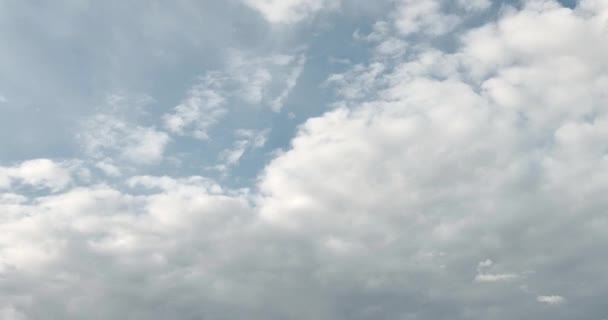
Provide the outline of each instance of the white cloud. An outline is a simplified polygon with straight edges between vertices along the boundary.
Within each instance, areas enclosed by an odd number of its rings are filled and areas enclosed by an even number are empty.
[[[209,130],[218,123],[229,111],[235,105],[247,104],[267,106],[276,112],[280,111],[302,72],[306,59],[304,55],[274,54],[262,57],[235,50],[231,50],[227,57],[226,68],[222,71],[208,72],[189,92],[187,97],[169,113],[163,116],[164,127],[173,134],[190,136],[200,139],[209,139]]]
[[[243,0],[245,4],[255,9],[261,13],[269,23],[274,23],[289,24],[298,22],[309,17],[322,10],[327,9],[334,9],[338,7],[340,2],[339,0]]]
[[[228,195],[206,180],[194,177],[183,180],[159,177],[138,177],[133,179],[133,185],[161,186],[160,190],[137,196],[122,193],[105,185],[77,188],[61,194],[39,197],[33,202],[17,206],[0,204],[3,214],[0,220],[0,255],[3,266],[0,276],[4,284],[15,284],[14,295],[3,296],[3,303],[14,303],[25,309],[27,317],[42,312],[50,303],[59,307],[47,311],[48,316],[63,318],[86,317],[93,310],[102,318],[111,318],[130,313],[129,291],[133,284],[129,278],[137,274],[143,277],[138,289],[145,289],[155,299],[164,299],[174,285],[184,288],[190,283],[209,283],[212,287],[194,285],[187,295],[173,296],[173,301],[189,304],[192,299],[187,296],[195,296],[204,310],[221,310],[220,305],[228,306],[232,303],[246,303],[250,299],[248,288],[226,274],[228,268],[236,267],[242,253],[251,252],[244,240],[252,216],[245,197],[237,194]],[[25,288],[26,283],[40,276],[47,277],[60,285],[45,285],[40,283],[34,288]],[[157,311],[145,311],[142,316],[149,318],[159,316]],[[18,298],[27,293],[31,304],[24,305]],[[78,289],[84,287],[96,299]],[[119,299],[104,297],[106,292]],[[106,275],[119,281],[109,281]],[[104,268],[104,273],[96,272],[100,268]],[[162,312],[164,316],[175,311]],[[239,310],[235,314],[246,315]]]
[[[389,35],[391,30],[391,26],[388,22],[384,21],[377,21],[372,26],[372,32],[367,35],[361,35],[359,28],[353,33],[353,37],[355,40],[376,41],[380,41],[384,39]]]
[[[327,78],[323,85],[326,86],[332,86],[336,88],[336,94],[343,98],[347,101],[365,98],[367,99],[375,94],[375,90],[378,85],[379,78],[387,68],[385,64],[381,62],[375,62],[368,65],[357,64],[346,72],[333,74]]]
[[[577,11],[564,10],[551,1],[538,1],[502,14],[494,21],[455,39],[450,53],[420,45],[394,61],[362,63],[327,80],[337,89],[338,107],[302,124],[288,149],[275,157],[261,173],[254,191],[229,189],[201,176],[129,176],[116,186],[100,181],[66,190],[22,196],[12,189],[15,178],[44,185],[51,170],[37,171],[21,164],[0,168],[0,184],[9,190],[0,197],[0,288],[8,288],[0,300],[4,312],[32,318],[82,319],[94,314],[97,318],[164,319],[180,314],[188,318],[277,319],[508,319],[528,313],[540,319],[588,318],[601,313],[606,291],[604,268],[607,258],[600,254],[608,242],[606,213],[608,117],[606,82],[608,34],[600,32],[608,13],[597,1],[585,1]],[[135,125],[107,116],[94,119],[99,154],[113,151],[126,158],[124,149],[138,149],[139,141],[151,127]],[[476,281],[487,282],[514,280],[520,275],[502,271],[503,264],[481,257],[491,257],[514,270],[538,270],[526,275],[525,292],[504,286],[471,284],[472,270],[477,265]],[[568,293],[568,301],[589,301],[583,306],[572,304],[566,314],[550,313],[540,304],[558,305],[567,301],[563,296],[535,294],[552,286]],[[234,90],[253,102],[266,100],[256,72],[252,72],[253,90]],[[251,147],[264,145],[264,134],[242,130],[236,139]],[[238,162],[244,151],[240,142],[226,154],[226,161]],[[197,120],[174,125],[175,134],[193,132]]]
[[[388,260],[403,274],[416,273],[406,261],[421,248],[437,248],[461,257],[445,263],[448,272],[468,257],[490,252],[500,252],[513,268],[540,270],[534,277],[557,282],[584,296],[590,288],[581,288],[565,279],[563,272],[576,272],[564,263],[575,265],[583,258],[595,260],[588,265],[602,266],[605,260],[593,258],[598,244],[575,238],[578,232],[585,232],[587,237],[598,237],[604,242],[605,223],[595,224],[594,231],[573,226],[588,224],[604,211],[606,204],[600,195],[607,184],[606,147],[604,141],[608,136],[604,128],[608,113],[605,69],[608,65],[605,33],[598,30],[602,14],[567,10],[552,2],[542,8],[530,7],[504,14],[497,23],[464,34],[462,46],[449,53],[418,47],[415,55],[390,68],[373,62],[330,77],[327,82],[337,86],[338,108],[303,124],[290,149],[269,164],[261,180],[260,210],[264,220],[290,232],[342,239],[351,246],[363,246],[373,253],[374,266]],[[520,277],[518,273],[487,271],[494,264],[484,260],[479,266],[484,270],[475,276],[477,281],[490,282],[514,280]],[[517,298],[509,296],[509,303],[500,298],[504,291],[483,288],[493,292],[503,314],[509,314],[506,304],[520,308]],[[478,310],[473,318],[484,318],[484,312]],[[366,268],[365,262],[358,262],[359,271]],[[599,284],[591,291],[604,292]],[[489,52],[472,48],[491,48]]]
[[[28,200],[25,196],[19,194],[9,193],[1,193],[0,196],[0,204],[11,204],[16,205],[24,203]]]
[[[0,188],[10,188],[12,184],[16,182],[38,188],[46,188],[54,191],[58,191],[67,187],[72,181],[72,175],[70,171],[69,164],[65,163],[60,163],[47,159],[37,159],[25,161],[10,167],[4,167],[0,166]]]
[[[239,163],[244,154],[248,151],[254,150],[263,147],[266,143],[270,129],[258,130],[250,130],[240,129],[235,132],[237,139],[233,144],[231,148],[227,148],[220,153],[220,163],[214,168],[226,174],[229,169]]]
[[[141,187],[148,189],[157,189],[165,191],[170,191],[180,187],[191,187],[202,188],[208,192],[215,194],[221,194],[224,192],[221,187],[212,180],[199,176],[193,176],[181,178],[178,179],[166,176],[159,177],[155,176],[135,176],[127,179],[127,185],[132,188]]]
[[[148,127],[136,125],[110,115],[98,114],[87,121],[84,125],[82,131],[79,135],[80,140],[86,153],[95,158],[117,157],[119,159],[134,164],[152,164],[157,163],[163,159],[165,149],[170,139],[167,133],[158,130],[153,127]]]
[[[175,107],[173,113],[167,114],[163,117],[164,125],[170,132],[181,135],[187,134],[199,139],[209,139],[208,130],[220,120],[227,113],[226,101],[221,90],[221,84],[218,84],[223,80],[219,74],[212,73],[201,79],[201,82],[190,89],[188,96],[179,105]]]
[[[480,282],[497,282],[508,281],[513,280],[518,278],[518,275],[509,273],[510,274],[491,274],[483,273],[485,274],[480,274],[476,275],[475,280],[475,281]]]
[[[12,180],[10,175],[8,169],[0,166],[0,188],[8,188],[11,184],[11,180]]]
[[[406,52],[407,46],[406,42],[397,38],[392,37],[384,40],[375,48],[375,54],[381,57],[388,57],[395,58],[404,55]]]
[[[248,103],[253,104],[260,104],[269,106],[273,111],[281,111],[285,100],[297,83],[297,81],[303,70],[306,59],[303,55],[295,55],[275,54],[265,57],[259,57],[238,51],[232,51],[228,61],[227,76],[232,85],[236,87],[235,94]]]
[[[489,0],[458,0],[457,2],[459,6],[466,10],[467,11],[475,11],[473,12],[481,11],[485,10],[492,6],[492,2]]]
[[[118,177],[122,175],[122,173],[119,167],[113,164],[113,161],[110,159],[103,159],[105,160],[96,163],[95,166],[108,176],[113,177]]]
[[[537,296],[537,301],[543,303],[551,305],[557,305],[561,304],[565,302],[565,298],[561,296],[555,295],[551,295],[549,296]]]
[[[493,261],[487,258],[486,260],[479,262],[477,268],[477,274],[474,280],[477,282],[498,282],[509,281],[517,279],[519,275],[512,273],[488,273],[487,271],[495,265]]]
[[[232,165],[237,164],[245,151],[249,148],[253,149],[262,147],[265,144],[269,131],[268,129],[260,131],[248,130],[238,130],[236,134],[240,138],[234,144],[232,149],[226,150],[224,158],[227,164]]]
[[[421,33],[427,35],[440,35],[451,31],[462,21],[459,16],[445,12],[442,7],[443,3],[439,0],[401,0],[396,13],[395,21],[395,25],[398,31],[404,35],[409,35],[417,33]]]

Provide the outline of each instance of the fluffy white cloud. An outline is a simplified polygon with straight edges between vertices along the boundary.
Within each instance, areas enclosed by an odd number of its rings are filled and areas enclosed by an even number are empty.
[[[288,24],[298,22],[310,16],[323,9],[334,9],[339,6],[340,0],[243,0],[245,4],[257,10],[271,23],[281,23]]]
[[[181,179],[149,177],[133,177],[129,184],[135,188],[145,187],[144,194],[130,195],[105,185],[78,188],[59,194],[40,197],[30,203],[16,204],[0,204],[3,215],[0,221],[0,279],[2,288],[14,287],[13,294],[3,294],[1,303],[10,305],[10,312],[34,318],[43,313],[56,318],[85,318],[92,312],[103,319],[124,316],[135,318],[165,317],[175,314],[180,305],[189,308],[192,314],[221,311],[233,304],[247,303],[252,299],[247,285],[239,284],[240,280],[228,275],[241,276],[229,269],[239,267],[239,260],[247,261],[243,271],[254,266],[246,254],[255,252],[245,242],[253,217],[246,196],[237,193],[226,194],[217,186],[200,177]],[[167,290],[192,288],[173,296],[168,304],[174,306],[162,312],[133,308],[133,290],[145,290],[151,294],[147,299],[142,296],[139,303],[147,304],[148,298],[156,301],[166,300]],[[39,279],[36,289],[27,287],[27,283]],[[234,314],[244,316],[243,310],[237,310]],[[29,298],[24,302],[20,297],[27,294]],[[100,267],[105,270],[103,274],[96,272]],[[198,303],[191,305],[195,296]]]
[[[47,188],[54,191],[58,191],[68,186],[72,181],[72,176],[69,163],[60,163],[47,159],[36,159],[23,162],[17,165],[10,167],[4,167],[0,166],[0,188],[10,188],[13,183],[16,182],[37,188]]]
[[[479,282],[530,281],[541,291],[545,285],[558,285],[582,297],[589,288],[578,288],[553,269],[563,265],[562,272],[575,276],[576,270],[569,265],[590,258],[589,265],[601,266],[603,259],[596,259],[597,242],[575,239],[578,233],[606,241],[601,231],[606,225],[599,216],[607,204],[599,195],[607,185],[605,120],[608,115],[605,72],[607,55],[604,10],[588,10],[584,4],[574,11],[549,1],[528,2],[521,10],[506,10],[497,21],[465,33],[460,47],[453,53],[444,53],[421,45],[414,49],[416,54],[395,65],[377,62],[355,66],[351,71],[329,77],[328,82],[337,85],[339,95],[347,99],[335,110],[305,123],[287,151],[268,166],[261,182],[261,215],[268,222],[294,232],[315,232],[316,236],[338,239],[349,248],[365,248],[374,254],[375,267],[398,256],[402,264],[394,266],[403,273],[382,284],[394,283],[415,273],[410,263],[420,249],[445,251],[453,254],[436,265],[447,265],[447,271],[430,267],[426,276],[439,278],[471,257],[498,251],[508,263],[500,264],[506,270],[539,270],[534,275],[524,278],[512,272],[483,272],[473,277]],[[518,298],[512,296],[502,302],[501,312],[506,312],[509,303],[517,304]],[[495,288],[496,301],[507,294]],[[469,318],[482,318],[483,311],[478,310]],[[605,292],[598,283],[592,291]],[[561,254],[554,251],[553,246],[562,248]],[[538,252],[550,253],[538,259]],[[463,292],[473,290],[462,284]],[[359,264],[359,270],[365,270],[366,264]]]

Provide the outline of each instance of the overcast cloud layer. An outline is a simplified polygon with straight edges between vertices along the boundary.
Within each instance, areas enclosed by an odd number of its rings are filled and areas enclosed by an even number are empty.
[[[608,319],[607,297],[608,193],[608,0],[555,1],[551,0],[491,1],[404,0],[366,1],[359,0],[95,1],[76,0],[45,4],[8,0],[0,3],[0,208],[0,320],[51,319],[400,319],[407,320]]]

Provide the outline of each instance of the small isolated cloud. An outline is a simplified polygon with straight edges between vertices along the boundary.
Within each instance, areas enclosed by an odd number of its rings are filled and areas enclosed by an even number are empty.
[[[6,97],[0,92],[0,103],[6,103],[8,101]]]
[[[490,259],[486,259],[486,260],[479,262],[477,268],[478,273],[475,278],[475,282],[500,282],[513,280],[519,277],[518,275],[513,273],[490,273],[486,271],[494,266],[494,262]]]
[[[537,301],[541,303],[544,303],[550,305],[558,305],[564,303],[566,299],[564,297],[557,295],[551,295],[547,296],[539,295],[541,296],[537,296]]]
[[[268,22],[282,24],[290,24],[295,23],[310,17],[321,10],[330,9],[334,9],[339,6],[340,0],[243,0],[245,4],[258,11],[263,15]]]
[[[513,280],[515,279],[519,276],[515,274],[479,274],[475,276],[475,281],[480,282],[499,282]]]
[[[482,270],[482,269],[491,267],[493,265],[493,261],[491,259],[487,259],[478,263],[478,271]]]

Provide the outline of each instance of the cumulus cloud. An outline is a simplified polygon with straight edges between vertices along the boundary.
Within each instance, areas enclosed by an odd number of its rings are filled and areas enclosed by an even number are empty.
[[[38,188],[46,188],[54,191],[58,191],[67,187],[72,181],[72,176],[69,163],[60,163],[47,159],[37,159],[25,161],[15,166],[7,167],[0,166],[0,188],[6,189],[12,187],[13,183],[18,183]]]
[[[0,225],[0,255],[3,267],[0,271],[3,286],[13,286],[14,295],[3,295],[2,303],[9,305],[13,313],[35,318],[40,314],[61,318],[86,318],[93,310],[101,319],[124,316],[133,318],[168,317],[184,306],[193,314],[227,311],[231,304],[249,303],[251,292],[243,292],[247,287],[239,284],[239,280],[228,275],[238,276],[230,268],[236,268],[252,247],[240,251],[252,216],[245,196],[237,194],[228,195],[202,178],[174,179],[166,177],[134,177],[129,185],[152,187],[151,191],[138,196],[128,194],[104,185],[76,188],[60,194],[41,197],[28,204],[0,204],[4,213]],[[179,297],[174,295],[168,304],[174,306],[161,312],[130,307],[135,290],[143,289],[153,294],[147,298],[141,296],[141,303],[147,304],[146,300],[166,301],[166,292],[179,288]],[[26,284],[40,277],[57,285],[39,283],[33,292]],[[116,282],[96,272],[100,268]],[[31,296],[26,302],[18,297],[26,294]],[[244,317],[241,309],[233,313]],[[254,266],[246,263],[243,271]],[[46,310],[53,305],[60,307]],[[189,286],[193,289],[181,291]]]
[[[290,146],[264,167],[253,189],[231,189],[203,176],[130,176],[115,184],[103,180],[25,195],[13,185],[14,178],[43,184],[61,177],[35,171],[25,162],[0,168],[0,213],[0,315],[21,318],[84,319],[94,314],[99,319],[229,318],[234,319],[506,319],[518,318],[559,319],[602,318],[608,281],[602,271],[607,261],[601,253],[608,241],[605,192],[608,187],[608,94],[606,90],[608,5],[600,1],[584,0],[572,11],[552,1],[534,0],[498,13],[494,20],[452,35],[447,26],[431,26],[425,16],[449,14],[437,3],[428,7],[400,0],[384,20],[395,28],[379,32],[372,53],[386,40],[426,31],[453,37],[454,48],[444,51],[427,38],[408,44],[406,55],[354,65],[350,70],[330,76],[326,83],[336,91],[334,108],[301,124]],[[105,116],[93,120],[92,155],[108,150],[128,158],[125,150],[137,150],[144,133],[158,130]],[[253,90],[231,91],[247,101],[264,101],[265,73],[243,71]],[[190,118],[185,115],[199,107],[185,107],[179,118],[194,119],[166,126],[175,134],[193,132],[202,111]],[[243,130],[236,139],[251,147],[264,144],[264,133]],[[239,162],[244,148],[237,142],[225,160]],[[567,293],[568,311],[543,306],[564,304],[565,297],[538,292]],[[404,12],[403,5],[413,5],[412,13]],[[517,280],[520,290],[507,282]]]
[[[357,66],[345,73],[331,76],[327,82],[337,85],[337,94],[347,99],[336,105],[337,109],[305,123],[287,151],[268,166],[261,182],[261,215],[268,222],[296,232],[314,229],[318,235],[344,239],[353,247],[363,246],[375,253],[374,261],[390,260],[398,251],[404,262],[397,268],[405,274],[416,273],[406,262],[420,246],[459,254],[451,264],[462,264],[466,256],[478,256],[483,252],[499,252],[511,262],[504,269],[539,270],[533,277],[559,282],[573,291],[584,290],[568,283],[560,272],[544,274],[543,270],[562,261],[579,261],[583,255],[595,266],[603,263],[593,258],[594,243],[572,240],[580,232],[591,232],[585,225],[594,224],[593,232],[600,232],[602,224],[592,223],[607,203],[592,196],[605,187],[605,145],[597,138],[602,137],[606,111],[605,61],[605,21],[602,13],[582,8],[573,11],[553,2],[527,3],[522,10],[506,10],[497,21],[464,33],[460,47],[453,53],[438,51],[423,44],[413,49],[419,53],[394,65],[376,62]],[[483,272],[474,277],[480,282],[500,282],[519,278],[515,272]],[[501,303],[504,308],[518,299],[511,297]],[[560,254],[552,249],[555,245],[568,249]],[[526,279],[535,282],[536,291],[548,284]],[[554,252],[538,260],[538,252]],[[574,274],[574,268],[561,271]],[[566,243],[562,232],[569,232]],[[599,284],[594,290],[604,292]],[[383,248],[388,256],[381,258]]]

